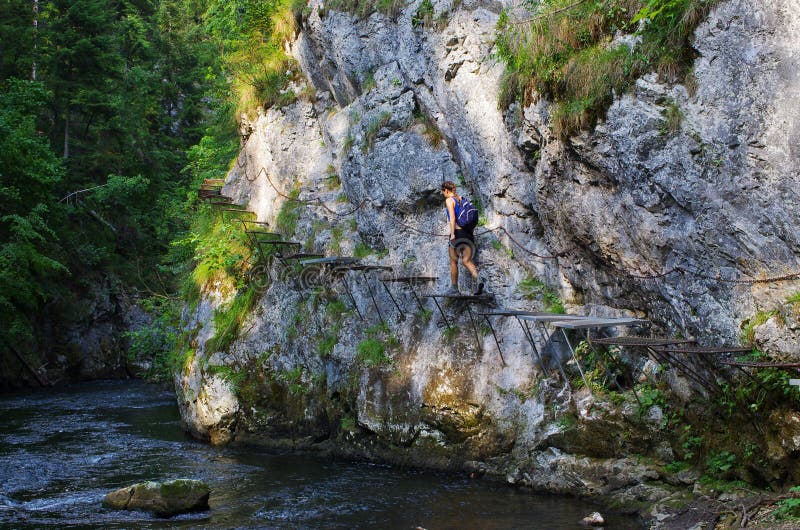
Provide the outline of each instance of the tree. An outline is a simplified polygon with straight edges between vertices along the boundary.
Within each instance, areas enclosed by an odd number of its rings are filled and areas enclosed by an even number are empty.
[[[33,337],[32,318],[51,293],[48,285],[58,275],[66,272],[64,265],[55,258],[59,251],[56,234],[48,224],[49,204],[53,203],[53,193],[63,174],[62,163],[51,149],[46,137],[38,133],[35,122],[47,101],[47,94],[40,83],[10,80],[0,85],[0,158],[0,215],[0,319],[4,324],[0,333],[5,343],[15,344]]]

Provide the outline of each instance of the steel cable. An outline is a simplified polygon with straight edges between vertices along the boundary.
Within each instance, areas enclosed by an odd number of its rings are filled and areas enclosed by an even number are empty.
[[[745,285],[772,283],[800,280],[800,271],[772,277],[752,279],[741,279],[725,278],[720,275],[712,276],[680,266],[676,266],[665,271],[648,275],[625,273],[630,278],[647,281],[666,277],[675,273],[687,274],[695,277],[722,283]],[[267,170],[262,166],[253,178],[249,178],[246,161],[243,165],[239,160],[243,151],[240,151],[237,161],[237,165],[244,170],[245,177],[249,182],[253,182],[263,173],[271,187],[278,195],[286,200],[302,204],[320,206],[334,216],[341,217],[352,215],[364,207],[368,201],[364,199],[357,207],[345,212],[339,212],[329,207],[320,199],[305,200],[291,197],[282,192],[272,181]],[[525,253],[540,260],[557,260],[559,256],[550,256],[539,254],[527,248],[513,237],[505,227],[500,226],[492,228],[485,228],[475,234],[476,236],[485,234],[503,232],[509,240]],[[434,237],[449,237],[448,233],[440,233],[421,229],[407,223],[397,216],[385,211],[380,211],[379,213],[391,218],[398,224],[413,232],[423,235]]]

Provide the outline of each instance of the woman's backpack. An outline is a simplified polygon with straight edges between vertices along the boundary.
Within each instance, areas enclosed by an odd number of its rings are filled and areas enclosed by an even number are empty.
[[[477,226],[479,218],[479,213],[476,207],[466,197],[462,197],[460,202],[456,200],[454,206],[456,220],[456,224],[465,229],[471,230]]]

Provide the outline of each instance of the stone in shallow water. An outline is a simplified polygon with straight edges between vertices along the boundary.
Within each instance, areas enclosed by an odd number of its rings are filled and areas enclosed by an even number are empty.
[[[595,527],[604,525],[605,523],[604,519],[599,512],[593,512],[582,519],[581,523],[587,526],[591,526]]]
[[[208,501],[210,492],[209,486],[200,480],[178,479],[159,483],[150,481],[133,485],[107,494],[104,498],[103,504],[107,507],[115,509],[140,510],[150,511],[159,516],[170,516],[185,512],[198,511],[209,509]]]

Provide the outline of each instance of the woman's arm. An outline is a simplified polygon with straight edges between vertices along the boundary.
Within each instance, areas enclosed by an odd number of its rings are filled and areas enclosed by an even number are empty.
[[[450,241],[455,239],[455,231],[456,227],[455,218],[455,213],[454,206],[455,202],[452,197],[448,197],[445,202],[446,202],[446,207],[448,212],[450,237]]]

